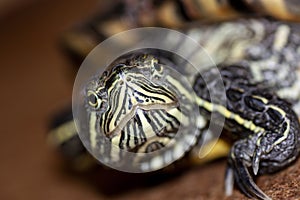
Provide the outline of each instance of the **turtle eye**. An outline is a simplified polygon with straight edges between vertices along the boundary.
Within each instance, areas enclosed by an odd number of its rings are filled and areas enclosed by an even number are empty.
[[[101,100],[97,94],[93,91],[88,91],[87,98],[87,99],[89,106],[90,106],[95,109],[98,109],[99,108],[101,104]]]

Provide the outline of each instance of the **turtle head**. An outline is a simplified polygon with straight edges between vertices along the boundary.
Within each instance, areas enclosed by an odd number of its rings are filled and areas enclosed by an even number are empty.
[[[154,56],[142,54],[133,57],[117,59],[98,79],[97,77],[90,82],[86,90],[86,104],[90,112],[96,113],[98,131],[102,132],[106,137],[110,138],[113,143],[127,150],[135,150],[147,141],[156,137],[160,134],[165,134],[168,132],[176,132],[180,123],[175,119],[168,117],[170,111],[174,112],[174,118],[177,118],[180,111],[176,109],[179,106],[176,92],[165,82],[167,81],[165,65],[159,62],[159,59]]]

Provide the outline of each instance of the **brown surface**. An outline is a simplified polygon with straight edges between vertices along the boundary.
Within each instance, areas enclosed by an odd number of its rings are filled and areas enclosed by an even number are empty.
[[[15,199],[29,200],[54,199],[90,200],[97,199],[223,199],[223,177],[225,162],[221,161],[192,169],[178,175],[170,174],[175,177],[164,182],[158,179],[164,179],[163,175],[155,176],[147,175],[142,179],[134,179],[135,175],[112,173],[105,171],[98,172],[98,180],[90,182],[64,170],[62,161],[53,150],[48,147],[45,141],[46,130],[48,117],[63,105],[68,103],[71,95],[72,85],[67,75],[70,64],[58,49],[57,42],[61,33],[76,22],[87,16],[96,10],[97,0],[82,1],[72,0],[53,1],[49,0],[39,3],[2,20],[0,24],[0,53],[1,71],[0,88],[2,96],[0,103],[1,107],[0,174],[0,199],[6,200]],[[300,161],[286,170],[274,176],[264,176],[258,180],[259,186],[268,194],[276,199],[300,199]],[[232,199],[239,199],[244,197],[236,190]],[[124,179],[126,185],[134,184],[143,186],[124,187]],[[109,188],[110,194],[104,190],[105,186]],[[109,186],[108,182],[116,183]],[[123,185],[119,183],[123,180]]]
[[[10,13],[15,12],[20,9],[35,2],[36,1],[43,1],[41,0],[1,0],[0,3],[0,17],[3,17],[10,14]]]

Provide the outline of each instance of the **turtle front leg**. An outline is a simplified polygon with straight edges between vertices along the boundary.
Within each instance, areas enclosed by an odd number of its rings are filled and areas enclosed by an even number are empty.
[[[227,196],[231,195],[233,190],[234,179],[238,186],[244,194],[251,198],[256,198],[266,200],[272,199],[266,195],[255,183],[248,169],[252,163],[251,158],[253,146],[249,141],[245,139],[246,140],[241,140],[236,142],[231,149],[228,159],[228,164],[225,176],[225,193]]]

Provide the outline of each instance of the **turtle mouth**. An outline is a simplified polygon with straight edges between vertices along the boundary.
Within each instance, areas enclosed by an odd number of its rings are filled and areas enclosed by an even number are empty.
[[[179,106],[179,104],[176,100],[175,102],[165,103],[164,104],[154,103],[145,105],[145,104],[138,103],[135,105],[133,105],[131,111],[123,117],[115,128],[111,131],[105,134],[109,139],[111,139],[115,137],[121,133],[121,132],[129,122],[132,118],[134,118],[138,110],[143,110],[147,111],[154,110],[166,110],[166,111],[170,110]]]

